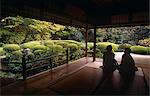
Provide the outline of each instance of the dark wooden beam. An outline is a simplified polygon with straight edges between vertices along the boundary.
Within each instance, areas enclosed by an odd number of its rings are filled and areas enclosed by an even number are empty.
[[[93,56],[93,63],[96,59],[96,25],[94,28],[94,42],[92,43],[94,43]]]
[[[88,36],[88,25],[86,25],[85,38],[85,46],[86,44],[85,49],[85,57],[87,57],[87,48]]]

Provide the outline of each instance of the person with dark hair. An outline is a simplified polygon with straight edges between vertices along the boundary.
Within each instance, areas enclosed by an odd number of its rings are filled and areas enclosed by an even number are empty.
[[[117,65],[117,61],[114,59],[115,55],[112,51],[112,46],[110,45],[109,44],[106,48],[106,50],[108,51],[104,52],[103,57],[103,66],[99,66],[103,69],[104,72],[108,71],[106,72],[111,72],[115,70]]]
[[[125,48],[124,55],[123,53],[121,63],[119,67],[119,72],[124,74],[127,75],[131,75],[135,73],[135,71],[139,70],[137,68],[136,66],[135,68],[135,64],[134,60],[130,54],[131,50],[130,48]]]

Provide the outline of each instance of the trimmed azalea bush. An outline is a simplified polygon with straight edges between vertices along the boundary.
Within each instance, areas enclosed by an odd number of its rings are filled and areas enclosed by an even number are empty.
[[[75,44],[68,44],[67,47],[72,51],[77,51],[78,50],[78,46]]]
[[[45,46],[53,46],[54,44],[52,40],[45,40],[44,43]]]
[[[4,52],[3,47],[0,47],[0,56],[4,55],[5,54],[5,50]]]
[[[148,55],[150,55],[150,47],[146,47],[148,51]]]
[[[144,46],[150,47],[150,38],[146,38],[148,39],[140,40],[139,40],[138,44]]]
[[[107,42],[100,42],[98,43],[97,44],[97,49],[101,50],[101,52],[104,52],[105,51],[107,46],[110,45],[112,46],[113,50],[114,51],[118,51],[118,47],[119,45],[113,43]]]
[[[43,45],[36,45],[31,48],[33,51],[38,50],[44,50],[44,51],[48,50],[48,47],[47,47]]]
[[[44,55],[45,51],[38,49],[39,50],[35,50],[34,53],[36,59],[38,59],[44,57]]]
[[[59,53],[60,51],[60,53],[64,51],[64,48],[60,45],[54,45],[49,47],[52,51],[54,53]]]
[[[41,42],[39,41],[32,41],[22,44],[22,48],[29,48],[30,49],[37,45],[41,45]]]
[[[132,53],[141,54],[148,54],[148,50],[149,48],[142,46],[133,46],[132,45],[131,50]]]
[[[88,42],[87,45],[90,51],[91,50],[92,50],[94,46],[94,43],[92,42]]]
[[[119,51],[124,51],[125,48],[129,48],[133,45],[127,44],[120,44],[118,48]]]
[[[20,50],[20,46],[17,44],[6,44],[3,49],[4,50],[7,52],[10,52]]]
[[[69,43],[65,42],[60,42],[60,41],[55,44],[60,45],[64,48],[68,48],[67,47]]]

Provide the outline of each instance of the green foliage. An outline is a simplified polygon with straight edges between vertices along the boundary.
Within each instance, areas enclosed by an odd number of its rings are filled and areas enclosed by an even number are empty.
[[[22,57],[22,53],[21,50],[17,50],[19,51],[14,51],[12,52],[13,56],[17,59],[17,58],[21,58]]]
[[[59,41],[55,43],[58,45],[60,45],[64,48],[67,48],[68,44],[67,42]]]
[[[63,47],[60,45],[52,45],[54,46],[49,46],[49,49],[52,50],[53,53],[56,54],[54,53],[59,53],[60,51],[60,53],[64,51]]]
[[[6,44],[3,49],[4,50],[7,52],[10,52],[20,50],[20,46],[17,44]]]
[[[48,47],[47,47],[43,45],[36,45],[31,48],[33,51],[37,50],[41,50],[45,51],[48,50]]]
[[[45,51],[38,49],[39,50],[35,50],[34,53],[36,59],[38,59],[44,57],[44,55]]]
[[[44,43],[45,46],[53,46],[54,44],[52,40],[45,40]]]
[[[30,48],[30,49],[37,45],[40,45],[41,44],[40,41],[32,41],[22,44],[22,48]]]
[[[150,38],[146,38],[148,39],[140,40],[139,40],[138,44],[142,46],[149,46],[150,48]]]
[[[148,51],[149,56],[150,54],[150,47],[146,47]]]
[[[149,48],[142,46],[133,46],[132,45],[131,50],[132,53],[141,54],[148,54],[149,52]]]
[[[4,55],[5,54],[5,50],[4,52],[3,47],[0,47],[0,56]]]
[[[78,50],[78,46],[75,44],[68,44],[67,48],[68,47],[71,51],[77,51]]]
[[[113,43],[107,42],[101,42],[97,43],[97,49],[102,50],[100,51],[104,52],[107,46],[110,45],[112,46],[113,50],[113,51],[117,51],[118,49],[118,45]]]
[[[120,44],[118,48],[119,51],[124,51],[125,48],[129,48],[133,45],[127,44]]]
[[[87,45],[90,50],[92,50],[94,46],[94,43],[92,42],[88,42]]]

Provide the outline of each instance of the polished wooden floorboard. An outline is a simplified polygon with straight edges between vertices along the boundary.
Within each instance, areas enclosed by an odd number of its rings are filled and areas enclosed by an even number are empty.
[[[33,76],[25,81],[20,81],[10,85],[0,88],[2,89],[1,91],[2,95],[76,95],[92,95],[90,94],[97,95],[148,95],[149,91],[146,86],[145,77],[142,68],[138,67],[139,70],[136,72],[134,78],[131,80],[124,80],[124,79],[116,69],[113,73],[106,76],[104,75],[102,69],[98,67],[102,65],[102,59],[98,59],[96,62],[92,62],[92,58],[86,57],[80,59],[70,63],[69,65],[63,65],[56,68],[55,69],[46,71],[37,75]],[[145,74],[148,74],[149,70],[145,71],[148,72]]]

